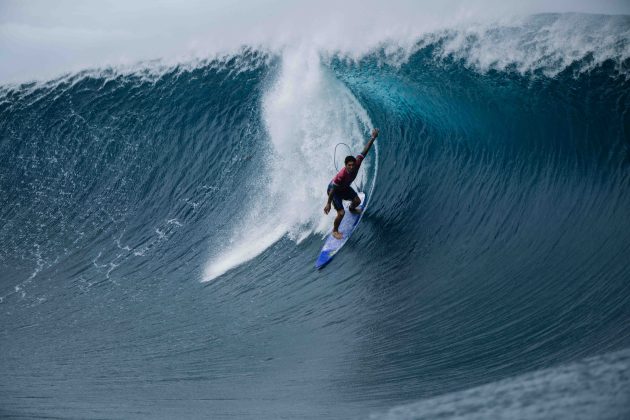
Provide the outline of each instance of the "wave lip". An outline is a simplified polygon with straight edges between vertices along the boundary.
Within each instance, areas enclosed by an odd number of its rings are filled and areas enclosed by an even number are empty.
[[[615,62],[617,71],[627,73],[630,69],[630,16],[616,16],[568,13],[564,14],[543,14],[516,19],[508,24],[502,23],[472,25],[431,35],[424,42],[437,42],[436,56],[461,60],[469,66],[482,72],[493,70],[512,70],[520,73],[541,72],[547,76],[552,77],[570,66],[577,64],[580,71],[588,71],[607,61]]]

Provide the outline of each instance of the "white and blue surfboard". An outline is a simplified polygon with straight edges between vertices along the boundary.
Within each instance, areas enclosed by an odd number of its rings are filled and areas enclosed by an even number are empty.
[[[345,214],[339,226],[339,231],[343,234],[342,239],[336,239],[330,232],[328,235],[314,266],[318,269],[320,269],[330,262],[339,250],[343,247],[357,227],[363,215],[363,211],[359,214],[351,213],[348,209],[350,202],[344,201]],[[358,194],[362,202],[359,208],[364,209],[366,208],[366,196],[362,192]]]

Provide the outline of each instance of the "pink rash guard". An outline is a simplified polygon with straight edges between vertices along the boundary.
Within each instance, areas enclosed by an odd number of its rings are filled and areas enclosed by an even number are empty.
[[[361,153],[355,157],[356,159],[355,170],[352,172],[348,172],[345,166],[342,168],[332,180],[332,184],[338,187],[349,187],[356,177],[364,157]]]

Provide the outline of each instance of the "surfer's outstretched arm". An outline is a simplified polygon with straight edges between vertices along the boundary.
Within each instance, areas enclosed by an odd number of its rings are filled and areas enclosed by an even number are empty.
[[[373,143],[376,139],[377,138],[379,133],[379,129],[378,128],[374,128],[372,132],[371,138],[365,146],[361,154],[364,156],[366,156]]]

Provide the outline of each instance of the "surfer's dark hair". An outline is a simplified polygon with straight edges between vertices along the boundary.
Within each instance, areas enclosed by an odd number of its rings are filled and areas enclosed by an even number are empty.
[[[346,156],[344,163],[344,164],[348,164],[350,162],[356,162],[356,158],[354,156],[348,155],[350,156]]]

